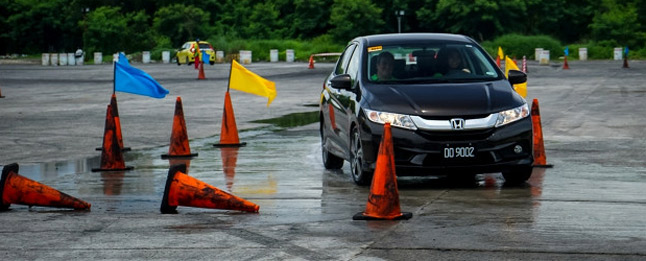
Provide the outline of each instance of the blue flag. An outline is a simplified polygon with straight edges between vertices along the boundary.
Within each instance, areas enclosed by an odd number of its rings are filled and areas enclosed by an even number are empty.
[[[569,47],[566,46],[565,50],[564,51],[565,56],[569,56]]]
[[[627,58],[629,51],[629,50],[628,46],[626,46],[624,50],[624,53]]]
[[[148,74],[141,70],[131,66],[123,53],[119,53],[119,60],[115,63],[114,76],[115,91],[118,91],[147,96],[155,98],[163,98],[170,92],[165,89],[155,80]]]
[[[209,63],[210,57],[210,56],[206,51],[202,50],[202,61],[205,63]]]

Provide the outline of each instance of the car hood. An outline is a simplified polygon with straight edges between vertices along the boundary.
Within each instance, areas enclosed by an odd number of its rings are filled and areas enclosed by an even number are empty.
[[[525,103],[523,98],[512,90],[509,83],[505,80],[499,80],[489,82],[475,83],[419,84],[397,84],[393,85],[383,84],[369,85],[362,89],[362,94],[367,107],[374,110],[412,115],[427,116],[461,116],[490,114],[517,107]]]

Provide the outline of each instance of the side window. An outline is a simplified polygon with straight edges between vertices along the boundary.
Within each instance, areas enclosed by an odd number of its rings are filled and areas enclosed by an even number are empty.
[[[358,74],[360,61],[360,55],[361,51],[357,48],[356,48],[350,60],[349,64],[347,68],[346,73],[350,75],[350,77],[354,80],[356,80]]]
[[[355,44],[351,44],[353,45],[349,45],[343,53],[337,64],[335,71],[335,74],[344,74],[348,65],[348,62],[350,59],[356,46]]]

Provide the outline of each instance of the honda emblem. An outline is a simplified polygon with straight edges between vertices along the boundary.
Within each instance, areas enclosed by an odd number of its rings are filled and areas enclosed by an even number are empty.
[[[452,119],[451,118],[450,122],[453,130],[463,130],[464,128],[464,123],[465,123],[464,119],[456,118]]]

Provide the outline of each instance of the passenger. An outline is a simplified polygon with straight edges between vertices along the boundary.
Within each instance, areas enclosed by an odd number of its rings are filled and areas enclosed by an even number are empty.
[[[444,48],[440,53],[439,59],[442,63],[441,70],[444,75],[449,75],[471,73],[466,67],[464,63],[458,50],[454,48]]]
[[[383,81],[392,80],[395,78],[392,76],[394,65],[394,56],[390,52],[384,51],[376,57],[376,73],[371,76],[371,81]]]

